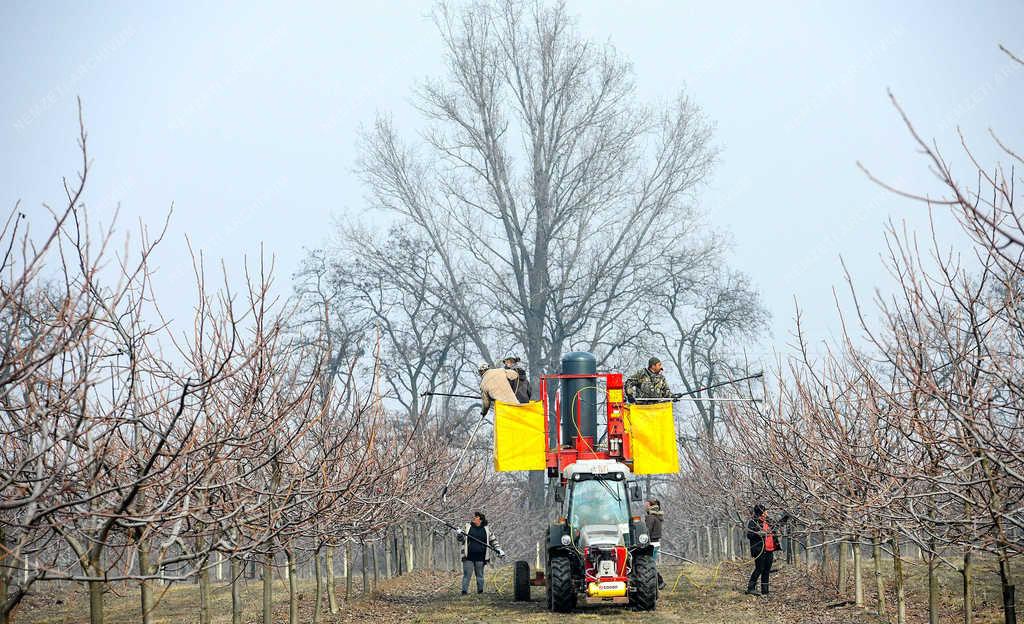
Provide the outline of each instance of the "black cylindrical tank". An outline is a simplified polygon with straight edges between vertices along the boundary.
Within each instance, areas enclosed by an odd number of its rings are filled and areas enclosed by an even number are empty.
[[[578,433],[574,420],[578,410],[580,415],[579,433],[586,437],[590,437],[592,445],[597,430],[596,415],[596,376],[582,379],[562,379],[560,390],[560,405],[562,424],[562,444],[574,445]],[[561,375],[596,375],[596,356],[588,352],[572,352],[563,355],[561,359]]]

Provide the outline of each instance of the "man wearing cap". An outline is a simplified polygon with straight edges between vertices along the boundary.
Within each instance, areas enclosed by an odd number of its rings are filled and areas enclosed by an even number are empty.
[[[486,416],[493,401],[499,401],[505,403],[518,404],[519,402],[510,384],[516,381],[520,375],[514,370],[503,368],[491,368],[486,362],[478,365],[478,373],[481,377],[480,388],[482,399],[481,416]]]
[[[677,398],[677,395],[673,395],[662,372],[663,366],[660,360],[656,357],[651,357],[646,368],[638,371],[629,377],[625,383],[625,390],[627,401],[634,402],[638,399],[670,399]],[[649,403],[655,401],[640,401],[644,403]]]
[[[521,359],[514,355],[509,355],[502,361],[506,370],[514,370],[519,377],[515,380],[510,380],[510,383],[519,403],[524,404],[530,402],[532,393],[530,383],[525,370],[521,365]]]

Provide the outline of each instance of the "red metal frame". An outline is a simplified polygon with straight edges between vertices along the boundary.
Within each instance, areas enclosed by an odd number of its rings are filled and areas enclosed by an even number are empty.
[[[555,446],[547,448],[546,465],[550,476],[562,476],[565,468],[577,461],[587,459],[612,459],[623,463],[632,468],[633,461],[630,434],[626,429],[624,412],[628,409],[623,402],[623,375],[619,373],[594,373],[596,374],[544,375],[540,377],[540,399],[543,404],[545,442],[550,439],[549,399],[548,401],[549,380],[555,380],[555,407],[558,423]],[[605,389],[607,440],[604,450],[595,449],[595,440],[589,436],[576,436],[575,446],[564,444],[561,438],[561,427],[562,415],[560,411],[561,402],[558,393],[558,379],[592,379],[596,381],[600,378],[605,379]],[[577,413],[571,416],[576,420],[578,431],[580,426],[580,408],[577,408]]]

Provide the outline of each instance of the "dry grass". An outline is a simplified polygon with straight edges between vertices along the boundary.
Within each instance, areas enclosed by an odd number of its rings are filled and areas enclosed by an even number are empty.
[[[773,595],[765,599],[743,595],[749,565],[739,563],[716,566],[667,566],[662,569],[669,587],[661,596],[655,613],[640,613],[613,607],[589,607],[567,616],[549,614],[545,609],[543,588],[534,588],[534,599],[526,603],[511,602],[511,565],[489,571],[487,591],[481,595],[460,596],[457,574],[420,572],[383,582],[368,600],[358,596],[361,581],[355,582],[356,594],[336,615],[324,614],[320,621],[331,624],[357,622],[394,622],[445,623],[501,622],[505,624],[564,621],[627,622],[701,624],[727,624],[754,622],[761,624],[863,624],[884,622],[867,610],[850,606],[827,608],[837,597],[832,581],[783,564],[773,576]],[[45,624],[88,622],[87,598],[81,590],[61,595],[29,598],[17,618],[18,623]],[[154,614],[154,624],[184,624],[198,621],[198,588],[194,585],[177,585],[166,590]],[[140,622],[138,592],[127,587],[123,595],[108,594],[106,600],[106,621],[111,624]],[[978,624],[1000,621],[997,587],[993,587],[991,569],[979,575],[979,599]],[[910,566],[909,621],[913,624],[927,622],[920,566]],[[943,574],[944,622],[959,621],[958,578],[953,571]],[[244,589],[244,622],[261,622],[261,582],[249,581]],[[216,624],[230,623],[230,595],[228,586],[216,585],[210,610]],[[313,583],[300,582],[300,622],[312,622]],[[287,588],[283,582],[274,582],[275,622],[287,622]],[[873,584],[865,577],[867,604],[874,604]],[[337,584],[343,597],[344,581]]]

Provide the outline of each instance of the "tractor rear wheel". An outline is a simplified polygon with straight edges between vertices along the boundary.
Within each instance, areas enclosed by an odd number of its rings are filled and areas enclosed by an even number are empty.
[[[636,610],[649,611],[655,609],[658,595],[658,573],[652,555],[638,555],[634,557],[632,575],[632,582],[634,590],[631,596],[631,603]]]
[[[577,596],[575,587],[572,578],[572,567],[569,558],[565,556],[553,556],[550,560],[550,575],[549,579],[550,595],[550,607],[552,611],[565,613],[573,610],[576,606]]]
[[[515,601],[530,601],[530,595],[529,563],[524,561],[516,561],[514,565],[514,571],[513,588]]]

